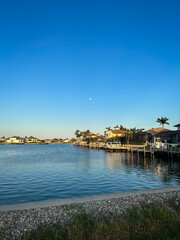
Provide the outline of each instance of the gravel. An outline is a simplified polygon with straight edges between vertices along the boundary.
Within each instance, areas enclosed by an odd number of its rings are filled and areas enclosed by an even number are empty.
[[[147,194],[109,199],[104,200],[87,202],[78,204],[63,205],[59,206],[37,208],[26,210],[0,212],[0,240],[17,240],[24,239],[25,234],[30,231],[38,228],[38,226],[47,225],[59,222],[65,223],[71,221],[73,215],[79,213],[84,212],[91,215],[93,217],[97,217],[106,216],[114,214],[122,214],[128,209],[135,205],[137,206],[141,206],[146,203],[154,203],[160,205],[165,206],[175,211],[180,211],[180,191],[172,192],[157,193]]]

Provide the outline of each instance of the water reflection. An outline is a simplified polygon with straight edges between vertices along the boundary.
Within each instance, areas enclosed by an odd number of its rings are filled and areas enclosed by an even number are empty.
[[[8,146],[0,145],[0,204],[7,204],[60,198],[64,198],[80,196],[127,191],[149,188],[154,188],[168,186],[174,186],[180,184],[180,163],[173,161],[159,159],[155,159],[131,153],[107,153],[102,150],[93,150],[76,147],[69,145],[54,145]]]
[[[106,158],[106,165],[109,170],[115,171],[120,173],[125,168],[127,172],[134,171],[142,171],[147,170],[145,171],[150,172],[159,177],[159,178],[162,182],[166,183],[170,182],[175,179],[178,183],[179,185],[180,181],[180,163],[171,159],[165,159],[167,160],[161,159],[153,158],[137,154],[129,153],[107,153]]]

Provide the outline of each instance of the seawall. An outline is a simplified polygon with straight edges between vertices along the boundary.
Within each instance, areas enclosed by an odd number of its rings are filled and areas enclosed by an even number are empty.
[[[10,239],[23,239],[23,237],[26,233],[43,225],[52,224],[59,222],[69,222],[75,214],[85,212],[94,217],[106,216],[109,214],[121,214],[134,205],[140,206],[142,204],[150,203],[154,203],[167,206],[170,202],[172,205],[172,198],[173,200],[173,204],[179,204],[180,194],[180,185],[175,187],[171,187],[155,189],[150,189],[127,192],[123,192],[111,194],[107,194],[90,196],[66,199],[61,199],[37,202],[26,203],[20,204],[6,205],[0,206],[0,234],[2,234],[2,238],[7,240]],[[175,198],[179,201],[174,201]],[[179,208],[180,206],[176,206]],[[3,238],[4,234],[5,238]]]

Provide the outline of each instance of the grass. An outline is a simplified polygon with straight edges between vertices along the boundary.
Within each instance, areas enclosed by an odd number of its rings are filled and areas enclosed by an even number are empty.
[[[156,205],[148,204],[141,208],[137,207],[133,207],[124,214],[122,215],[97,218],[95,219],[84,213],[79,214],[74,216],[71,224],[56,224],[49,226],[40,226],[37,230],[33,231],[27,236],[26,236],[25,240],[119,240],[124,240],[128,239],[135,240],[157,240],[161,239],[166,240],[171,240],[180,239],[180,214],[163,207]]]

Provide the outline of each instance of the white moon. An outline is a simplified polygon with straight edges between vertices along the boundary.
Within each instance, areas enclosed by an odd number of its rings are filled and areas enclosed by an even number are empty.
[[[93,99],[90,97],[89,100],[90,101]]]

